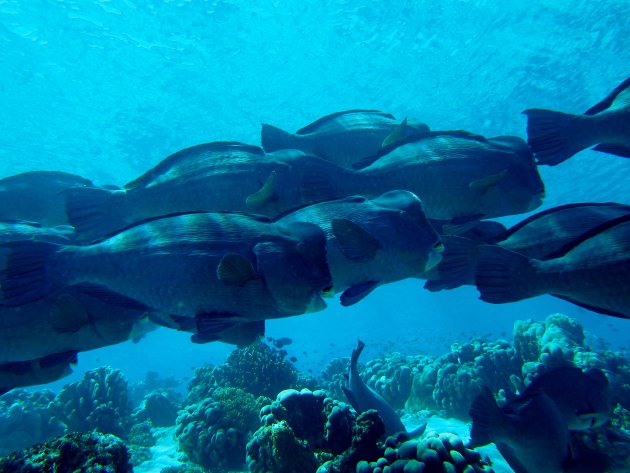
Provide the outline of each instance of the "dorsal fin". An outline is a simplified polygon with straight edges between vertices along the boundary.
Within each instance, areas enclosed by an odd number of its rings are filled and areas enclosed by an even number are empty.
[[[625,80],[610,93],[606,98],[589,109],[583,114],[588,115],[593,115],[598,113],[609,108],[613,103],[619,94],[620,94],[624,91],[630,87],[630,77]]]
[[[572,250],[585,241],[603,232],[623,223],[630,221],[630,214],[628,214],[608,221],[587,231],[551,253],[545,256],[545,259],[553,259],[561,257],[565,255]]]
[[[600,207],[611,206],[628,207],[628,211],[630,214],[630,206],[625,206],[627,205],[612,202],[602,203],[594,203],[589,202],[585,203],[572,203],[550,208],[530,216],[514,225],[492,239],[491,243],[499,243],[507,239],[515,233],[531,223],[536,221],[545,216],[572,208],[583,207]]]

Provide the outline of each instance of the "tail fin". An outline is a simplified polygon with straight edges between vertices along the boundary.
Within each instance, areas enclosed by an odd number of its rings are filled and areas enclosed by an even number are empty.
[[[356,349],[353,350],[351,357],[350,370],[358,375],[358,360],[365,346],[365,343],[360,340],[358,340],[358,344]]]
[[[130,223],[126,221],[124,209],[125,191],[86,187],[74,187],[63,192],[66,199],[66,211],[69,222],[74,226],[80,240],[89,241],[111,234],[125,227]]]
[[[480,299],[487,302],[496,304],[518,301],[542,294],[533,290],[531,283],[535,277],[534,265],[535,261],[517,253],[498,246],[488,245],[481,245],[479,249],[479,254],[475,277],[475,281],[480,294]]]
[[[581,144],[576,129],[576,116],[559,112],[540,109],[529,109],[522,112],[527,116],[528,122],[527,127],[528,143],[535,155],[538,164],[543,164],[552,166],[561,163],[586,147]]]
[[[289,149],[296,148],[298,142],[292,134],[274,126],[266,124],[262,124],[261,131],[261,143],[265,152],[271,152],[283,149]]]
[[[471,439],[468,448],[482,446],[495,441],[495,431],[502,423],[503,413],[497,404],[490,389],[484,386],[479,394],[474,399],[470,409],[469,414],[473,421],[470,435]]]
[[[0,286],[1,290],[0,305],[11,306],[19,306],[42,298],[52,292],[55,288],[47,270],[50,258],[60,247],[56,244],[38,241],[27,240],[4,244],[1,248],[2,253],[6,253],[6,268],[0,272]]]
[[[442,259],[437,266],[438,279],[427,280],[424,287],[431,292],[447,289],[453,289],[462,285],[474,283],[474,275],[478,252],[477,250],[479,243],[467,238],[448,236],[443,235],[441,238],[445,246],[445,250],[442,254]]]

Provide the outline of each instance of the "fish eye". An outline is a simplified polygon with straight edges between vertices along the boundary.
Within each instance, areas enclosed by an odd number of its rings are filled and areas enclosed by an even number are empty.
[[[333,286],[328,286],[324,288],[320,291],[320,292],[323,297],[333,297],[334,295],[334,290]]]
[[[443,243],[441,242],[437,242],[437,243],[433,245],[433,248],[435,252],[441,253],[443,252],[445,248]]]

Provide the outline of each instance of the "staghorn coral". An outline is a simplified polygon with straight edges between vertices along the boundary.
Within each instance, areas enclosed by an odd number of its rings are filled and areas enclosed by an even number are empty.
[[[467,473],[494,472],[489,464],[483,460],[478,452],[465,448],[462,439],[453,434],[437,434],[433,433],[418,440],[409,440],[397,441],[392,437],[388,438],[384,456],[374,461],[360,461],[356,468],[356,473],[374,473],[387,471],[405,473]]]
[[[92,432],[90,433],[73,433],[64,436],[9,455],[0,460],[0,472],[23,473],[54,472],[67,472],[82,471],[94,473],[127,473],[133,471],[129,458],[128,452],[123,442],[113,435]]]
[[[88,431],[95,430],[100,432],[113,434],[125,439],[129,430],[131,409],[128,401],[127,382],[121,371],[108,367],[102,367],[97,369],[86,372],[83,378],[80,382],[65,385],[60,392],[50,404],[51,413],[55,419],[65,425],[66,431]]]
[[[0,397],[0,456],[18,450],[26,448],[33,444],[42,442],[64,434],[64,425],[54,419],[51,419],[48,410],[48,405],[54,398],[54,392],[47,390],[32,393],[22,390],[14,390]]]

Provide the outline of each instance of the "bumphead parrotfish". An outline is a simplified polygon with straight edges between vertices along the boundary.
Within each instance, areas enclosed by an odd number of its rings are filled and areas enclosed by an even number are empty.
[[[65,200],[62,194],[64,190],[76,187],[94,187],[93,183],[89,180],[77,175],[55,171],[31,171],[0,179],[0,201],[2,205],[0,209],[0,220],[21,220],[37,222],[43,226],[48,227],[68,224],[65,211]]]
[[[492,303],[513,302],[543,294],[549,294],[602,314],[625,318],[630,318],[630,239],[630,215],[625,215],[597,227],[561,248],[564,253],[543,261],[531,258],[498,246],[483,245],[479,249],[479,258],[476,271],[476,283],[482,300]]]
[[[528,142],[534,153],[539,164],[556,165],[565,161],[580,151],[594,146],[594,150],[623,157],[630,158],[630,78],[627,78],[604,99],[581,115],[576,115],[541,109],[529,109],[524,111],[528,120],[527,128]]]
[[[358,196],[316,204],[291,212],[276,221],[280,223],[299,222],[314,222],[325,232],[327,240],[327,258],[335,292],[342,292],[341,303],[345,306],[355,304],[380,285],[412,277],[417,277],[437,264],[441,257],[442,244],[437,234],[427,220],[420,201],[413,193],[406,191],[391,191],[371,200]]]
[[[347,178],[343,169],[325,160],[296,151],[265,154],[261,148],[237,142],[214,142],[191,147],[177,152],[119,190],[88,187],[78,187],[64,192],[68,218],[82,240],[89,241],[111,235],[135,223],[173,213],[227,211],[253,212],[271,217],[294,208],[317,201],[343,196],[337,188],[340,180]]]
[[[326,240],[323,231],[317,225],[299,222],[287,225],[274,224],[263,217],[232,213],[197,213],[178,215],[154,220],[134,226],[110,238],[94,244],[78,247],[31,241],[5,243],[0,249],[0,253],[7,252],[7,267],[0,275],[1,294],[0,305],[18,306],[41,298],[58,288],[73,285],[86,293],[104,300],[136,309],[203,319],[206,336],[223,331],[239,323],[300,314],[320,310],[326,307],[321,294],[331,291],[331,278],[326,261]]]
[[[264,123],[261,129],[261,139],[262,147],[268,152],[284,149],[299,149],[308,154],[313,154],[345,168],[350,168],[353,164],[377,153],[381,148],[412,134],[428,132],[429,128],[426,124],[411,120],[396,120],[393,115],[375,110],[349,110],[331,114],[321,118],[299,130],[294,134]]]

